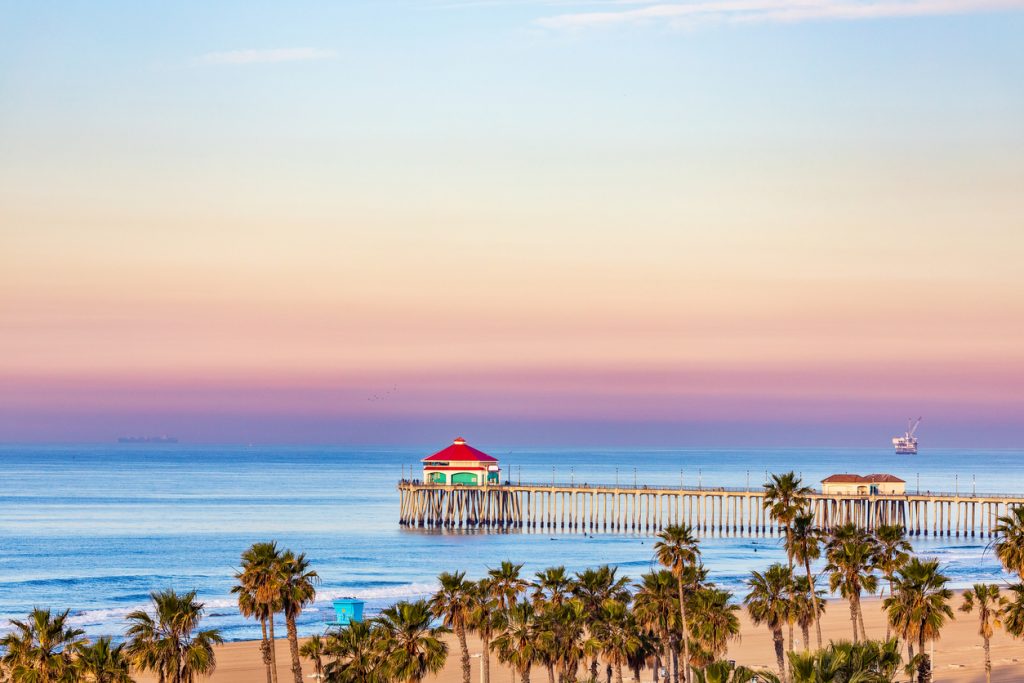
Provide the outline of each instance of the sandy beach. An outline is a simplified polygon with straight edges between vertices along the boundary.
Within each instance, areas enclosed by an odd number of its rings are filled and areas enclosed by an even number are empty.
[[[955,683],[982,683],[984,679],[981,638],[977,634],[976,615],[956,612],[956,620],[944,627],[942,639],[934,645],[934,680]],[[233,642],[217,648],[218,668],[210,680],[214,683],[258,683],[264,679],[257,642]],[[749,667],[774,669],[774,653],[769,631],[764,627],[754,627],[742,611],[742,637],[731,644],[727,657]],[[998,630],[992,641],[993,681],[1003,683],[1024,681],[1024,641],[1012,639]],[[822,624],[824,640],[851,638],[847,602],[832,599]],[[864,605],[866,627],[871,637],[885,637],[885,624],[879,599],[866,599]],[[460,669],[457,642],[449,638],[450,654],[444,671],[429,680],[435,683],[460,683]],[[492,681],[499,683],[515,683],[519,680],[492,656]],[[277,643],[281,682],[289,681],[287,641],[281,640]],[[538,667],[533,674],[533,680],[547,681],[544,671]],[[474,683],[479,680],[478,658],[472,662]],[[480,652],[479,640],[471,637],[470,646],[472,652]],[[308,678],[312,672],[312,664],[304,661],[304,673]],[[140,675],[138,681],[148,683],[156,679]],[[645,670],[642,680],[649,681],[652,673]],[[953,604],[957,608],[961,602],[958,595]],[[797,642],[801,645],[798,629]]]

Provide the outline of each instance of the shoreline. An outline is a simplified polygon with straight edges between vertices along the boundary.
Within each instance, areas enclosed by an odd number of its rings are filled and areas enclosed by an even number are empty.
[[[981,683],[985,680],[981,638],[978,634],[977,615],[958,612],[962,593],[958,590],[951,602],[955,618],[947,623],[934,647],[933,681],[953,683]],[[218,663],[216,672],[207,680],[213,683],[246,683],[263,680],[264,672],[259,653],[259,641],[230,641],[216,648]],[[745,609],[740,612],[741,637],[731,642],[725,658],[755,669],[775,669],[775,657],[769,629],[752,625]],[[1007,683],[1024,680],[1024,640],[1015,640],[998,629],[991,640],[992,683]],[[830,599],[821,623],[824,642],[851,638],[848,603],[841,599]],[[879,596],[862,598],[865,625],[871,638],[882,639],[885,634],[885,622]],[[450,635],[445,638],[449,646],[449,657],[442,672],[424,679],[432,683],[462,683],[457,641]],[[276,642],[280,681],[291,681],[288,644],[284,638]],[[492,682],[501,683],[511,679],[512,672],[498,661],[492,652],[491,663]],[[481,644],[475,636],[469,635],[469,648],[472,653],[480,652]],[[303,659],[303,676],[309,678],[313,670],[312,662]],[[138,674],[138,683],[154,683],[156,679],[148,674]],[[478,659],[472,659],[472,681],[478,680]],[[537,667],[534,671],[534,680],[546,680],[543,670]],[[794,633],[797,649],[802,649],[802,639],[798,627]],[[651,681],[652,671],[644,670],[642,680]],[[812,627],[810,647],[815,649],[814,631]]]

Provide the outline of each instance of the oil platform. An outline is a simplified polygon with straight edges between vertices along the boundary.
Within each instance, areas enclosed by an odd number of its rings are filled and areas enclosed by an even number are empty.
[[[919,417],[916,421],[912,419],[908,419],[907,429],[904,435],[893,437],[892,442],[896,454],[917,454],[918,450],[918,441],[915,435],[916,430],[923,418]]]

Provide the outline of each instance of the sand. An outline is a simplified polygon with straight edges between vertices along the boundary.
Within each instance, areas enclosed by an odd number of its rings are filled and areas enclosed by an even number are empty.
[[[977,630],[976,614],[966,614],[955,611],[956,619],[944,628],[941,640],[934,645],[934,680],[953,683],[982,683],[984,679],[982,642]],[[217,651],[218,668],[209,680],[215,683],[260,683],[265,680],[257,642],[236,642],[220,646]],[[747,666],[758,668],[775,668],[774,650],[768,628],[753,626],[742,612],[742,639],[732,642],[727,657]],[[1013,639],[998,630],[992,640],[993,682],[1007,683],[1024,681],[1024,641]],[[848,639],[852,636],[847,602],[832,598],[822,625],[824,639]],[[864,600],[865,624],[870,636],[880,638],[885,636],[885,622],[879,599]],[[457,643],[453,638],[449,640],[450,652],[444,671],[429,680],[433,683],[461,683],[461,677]],[[287,642],[281,639],[278,643],[279,683],[291,683]],[[509,670],[492,657],[491,677],[492,683],[518,683]],[[547,681],[545,670],[538,668],[533,671],[532,680],[542,683]],[[479,659],[472,659],[472,681],[479,681]],[[303,673],[311,681],[312,664],[303,660]],[[470,652],[480,652],[479,640],[471,637]],[[154,678],[140,675],[139,683],[150,683]],[[650,681],[652,674],[648,669],[643,674],[643,681]],[[802,646],[798,628],[796,634],[798,648]],[[957,595],[953,608],[959,607],[960,599]],[[811,643],[813,648],[814,636],[812,628]],[[626,681],[631,679],[626,671]]]

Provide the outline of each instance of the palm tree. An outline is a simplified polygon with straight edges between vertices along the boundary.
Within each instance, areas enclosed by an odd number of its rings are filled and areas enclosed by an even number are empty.
[[[442,618],[445,626],[454,630],[460,644],[463,683],[470,683],[470,655],[467,643],[466,632],[473,608],[473,593],[476,585],[466,580],[464,572],[450,573],[446,572],[439,575],[440,588],[432,597],[429,604],[434,617]]]
[[[993,530],[997,537],[994,543],[995,553],[1005,569],[1020,576],[1024,576],[1024,506],[1014,506],[1005,515],[998,517],[996,526]]]
[[[195,591],[179,595],[172,588],[164,591],[151,593],[151,599],[154,616],[143,610],[134,611],[125,616],[129,626],[126,632],[128,640],[126,651],[139,669],[156,671],[161,683],[192,683],[196,675],[211,675],[215,669],[216,663],[213,645],[222,643],[223,639],[216,629],[198,630],[204,612],[203,603],[197,601]]]
[[[592,634],[595,641],[595,649],[604,655],[605,659],[614,669],[616,683],[623,683],[623,668],[629,664],[630,657],[642,647],[640,632],[636,619],[624,603],[613,599],[606,599],[592,627]]]
[[[806,573],[806,579],[809,586],[809,593],[813,603],[811,614],[816,631],[816,642],[819,649],[823,646],[819,616],[824,610],[818,606],[818,593],[815,589],[814,576],[811,571],[811,562],[818,559],[821,554],[822,531],[814,525],[813,515],[807,512],[799,512],[793,518],[791,523],[788,527],[787,548],[787,555],[803,565]],[[805,632],[805,650],[807,649]]]
[[[63,681],[73,676],[73,655],[83,643],[84,631],[70,627],[67,623],[69,610],[55,614],[48,609],[35,608],[25,620],[10,620],[12,630],[0,640],[0,646],[4,651],[2,660],[9,673],[11,681],[17,683],[47,683],[51,681]]]
[[[585,607],[579,599],[574,598],[557,607],[551,606],[544,614],[540,622],[543,640],[550,653],[553,666],[557,669],[560,683],[570,683],[575,681],[579,665],[586,655],[594,651],[597,646],[596,639],[589,639],[587,633],[587,615]]]
[[[991,683],[991,672],[990,641],[995,628],[1001,627],[1001,616],[1008,603],[1007,599],[1000,595],[1000,588],[994,584],[974,584],[971,590],[964,593],[960,611],[969,613],[977,609],[979,624],[978,634],[982,636],[983,642],[986,683]]]
[[[498,654],[499,661],[509,664],[519,674],[521,683],[530,683],[530,673],[532,665],[538,658],[536,615],[534,606],[531,602],[524,601],[515,603],[508,611],[501,614],[498,623],[498,633],[491,644]]]
[[[904,527],[898,523],[889,525],[881,525],[875,530],[876,550],[874,565],[888,582],[889,595],[893,589],[893,578],[896,572],[908,561],[912,547],[905,535]],[[887,622],[886,635],[888,641],[891,631]]]
[[[274,614],[281,609],[280,578],[279,566],[281,555],[275,541],[254,544],[241,554],[241,567],[235,574],[237,585],[232,587],[231,592],[237,595],[240,613],[245,617],[259,620],[261,627],[261,656],[265,667],[267,683],[277,683],[278,675],[277,670],[274,627]]]
[[[315,601],[316,586],[321,581],[317,572],[310,569],[310,564],[304,553],[295,554],[289,550],[283,553],[279,561],[281,606],[285,616],[291,659],[291,668],[295,683],[303,683],[297,631],[297,619],[305,607]]]
[[[877,578],[873,573],[876,551],[876,545],[872,536],[851,524],[838,527],[826,548],[826,556],[828,563],[825,569],[830,573],[830,589],[834,592],[839,591],[841,595],[849,601],[854,642],[858,642],[860,634],[867,639],[861,608],[860,597],[862,592],[874,593],[877,589]]]
[[[742,666],[737,666],[727,661],[716,661],[694,672],[696,683],[748,683],[752,681],[764,679],[764,675]]]
[[[898,645],[894,639],[887,641],[865,641],[854,643],[846,641],[832,642],[825,648],[807,653],[790,652],[789,657],[793,683],[835,683],[858,682],[887,683],[892,681],[899,667],[900,661]]]
[[[501,610],[505,610],[517,601],[520,594],[527,590],[529,583],[519,575],[523,565],[513,563],[509,561],[503,561],[499,568],[489,570],[488,575],[489,581],[488,585],[494,598],[498,600]]]
[[[770,480],[763,485],[764,491],[763,507],[783,526],[785,536],[784,543],[787,553],[788,566],[791,573],[794,565],[794,546],[792,538],[792,530],[793,522],[797,515],[806,509],[809,501],[809,495],[814,492],[811,488],[803,485],[802,480],[795,472],[791,471],[782,475],[772,474]],[[793,648],[793,624],[789,623],[789,645]]]
[[[379,641],[380,637],[379,629],[368,622],[354,622],[327,637],[325,652],[334,659],[326,665],[324,671],[327,683],[388,683],[381,666],[382,654]]]
[[[663,664],[667,669],[671,664],[671,652],[676,651],[674,635],[679,630],[680,618],[676,579],[667,569],[642,575],[640,584],[635,584],[634,611],[640,623],[655,634],[661,647],[655,661],[655,667],[660,668]]]
[[[737,639],[740,633],[740,625],[737,613],[740,608],[731,602],[732,593],[712,587],[705,587],[696,591],[692,596],[688,611],[690,619],[688,627],[691,642],[712,661],[722,658],[727,653],[729,641]],[[711,662],[707,661],[702,663],[705,667]]]
[[[130,662],[124,650],[125,646],[123,643],[113,647],[111,637],[101,637],[94,643],[79,645],[75,666],[83,683],[133,683],[130,673]]]
[[[316,681],[322,681],[324,676],[323,657],[326,644],[324,638],[318,635],[312,635],[300,648],[300,654],[313,662],[314,666]]]
[[[945,586],[949,578],[939,572],[937,560],[924,560],[912,558],[899,570],[894,578],[894,592],[882,602],[888,614],[889,621],[896,631],[908,644],[909,660],[914,660],[912,644],[916,639],[919,649],[917,675],[918,683],[928,683],[931,679],[931,664],[928,656],[924,651],[925,643],[939,639],[941,629],[947,618],[953,618],[952,610],[948,604],[953,592]]]
[[[441,637],[450,632],[445,626],[432,626],[432,615],[426,601],[421,600],[414,602],[403,601],[383,610],[378,619],[381,632],[381,646],[385,656],[385,666],[388,674],[403,683],[419,683],[426,675],[437,673],[445,664],[448,649]]]
[[[484,683],[489,683],[490,678],[490,657],[491,641],[495,627],[497,616],[502,610],[498,601],[494,596],[491,586],[491,579],[485,578],[477,582],[471,594],[471,609],[467,626],[479,635],[483,646],[482,650],[481,663]]]
[[[809,631],[811,624],[820,623],[820,617],[825,611],[826,602],[823,597],[824,591],[815,589],[813,593],[807,576],[796,576],[794,582],[793,616],[796,623],[800,628],[805,652],[809,650]]]
[[[677,579],[677,585],[682,633],[684,680],[689,680],[688,671],[690,656],[689,638],[687,632],[686,598],[684,581],[687,568],[696,566],[700,555],[699,545],[690,525],[672,525],[667,527],[656,536],[660,539],[654,545],[655,555],[659,563],[668,568]]]
[[[605,564],[596,569],[587,569],[576,574],[576,578],[571,587],[572,594],[583,603],[588,623],[588,628],[592,628],[600,616],[605,602],[611,600],[627,603],[631,597],[628,590],[629,581],[628,577],[616,578],[617,569]],[[596,651],[591,660],[591,677],[597,679],[598,660]]]
[[[771,631],[778,665],[781,678],[786,679],[785,662],[785,646],[782,625],[789,623],[792,605],[790,598],[792,579],[792,573],[787,567],[779,563],[774,563],[763,573],[753,571],[747,583],[750,590],[744,601],[747,606],[748,612],[755,625],[765,624]]]
[[[535,574],[532,597],[535,603],[547,600],[553,604],[559,605],[570,596],[573,583],[573,579],[567,574],[564,566],[548,568]]]

